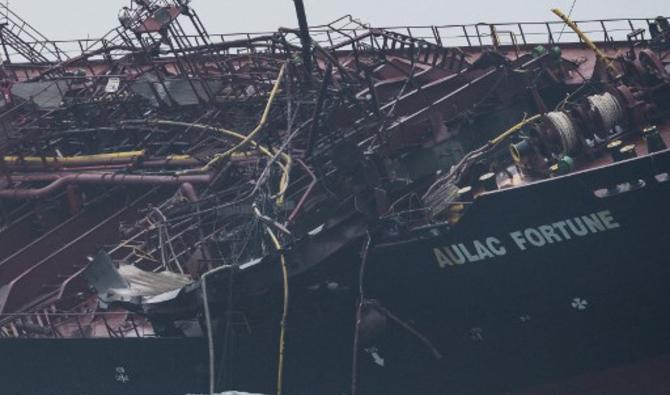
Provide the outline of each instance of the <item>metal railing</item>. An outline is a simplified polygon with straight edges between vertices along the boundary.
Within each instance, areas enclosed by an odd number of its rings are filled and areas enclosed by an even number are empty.
[[[493,45],[495,35],[501,45],[530,45],[580,42],[580,38],[561,21],[549,22],[517,22],[488,24],[484,23],[457,25],[390,26],[378,28],[398,33],[445,47],[478,48]],[[641,29],[645,30],[644,38],[649,39],[649,25],[655,18],[628,18],[626,19],[607,19],[576,21],[577,25],[596,42],[625,42],[629,34]],[[310,29],[311,37],[322,46],[335,46],[354,37],[359,37],[372,28],[362,25],[350,16],[346,16],[328,25],[317,26]],[[209,34],[213,39],[221,42],[248,39],[268,35],[275,32],[260,32],[256,33],[243,33]],[[334,27],[342,21],[346,22],[343,27]],[[298,37],[294,37],[291,42],[298,43]]]
[[[6,0],[2,3],[0,3],[0,25],[6,25],[8,22],[8,12],[9,14],[8,0]]]
[[[579,43],[581,38],[561,21],[544,22],[484,23],[459,25],[391,26],[377,28],[398,33],[419,40],[446,47],[455,47],[475,49],[496,45],[526,46]],[[638,38],[650,39],[649,25],[655,18],[628,18],[626,19],[607,19],[576,21],[577,25],[594,41],[600,43],[626,42],[629,34],[643,31]],[[311,27],[310,32],[314,41],[324,47],[333,47],[364,35],[374,28],[364,25],[348,15],[330,24]],[[48,41],[40,40],[28,42],[31,46],[55,48],[53,52],[58,52],[67,57],[74,57],[90,50],[96,43],[114,41],[107,37],[105,38]],[[275,30],[251,33],[238,33],[208,34],[213,43],[220,43],[265,37],[277,33]],[[287,38],[290,44],[299,44],[299,37],[295,34],[288,34]],[[182,37],[197,41],[198,36],[187,34]],[[368,45],[376,45],[373,41]],[[244,53],[243,47],[239,52]]]
[[[10,42],[12,37],[16,37],[25,46],[24,50],[35,54],[27,57],[35,57],[50,61],[61,61],[68,58],[67,54],[59,48],[55,41],[50,40],[9,8],[5,1],[0,4],[0,25],[4,31],[5,37],[2,38],[6,42]],[[5,53],[11,57],[20,55],[27,58],[26,52],[20,53],[18,51],[14,53]]]
[[[46,309],[27,313],[20,313],[4,315],[0,315],[0,338],[63,338],[67,339],[82,338],[138,338],[155,336],[151,325],[146,318],[129,312],[58,312],[51,309]]]

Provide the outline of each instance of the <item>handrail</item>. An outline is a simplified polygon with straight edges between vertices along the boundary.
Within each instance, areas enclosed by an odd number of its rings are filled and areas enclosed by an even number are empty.
[[[46,309],[28,313],[0,314],[0,338],[66,338],[73,339],[80,338],[155,337],[153,330],[146,317],[125,311],[107,312],[98,311],[84,312],[56,312]],[[108,319],[123,317],[125,325],[118,325],[111,327]],[[85,328],[96,328],[101,332],[90,334],[86,332]]]
[[[383,26],[378,28],[408,35],[416,39],[447,47],[479,48],[494,45],[490,31],[505,31],[505,37],[510,37],[511,43],[501,43],[501,45],[511,45],[515,41],[520,45],[553,44],[564,26],[563,21],[528,21],[526,22],[508,22],[434,25]],[[584,33],[594,37],[594,42],[626,42],[628,34],[638,29],[645,29],[644,38],[649,39],[648,25],[656,18],[607,18],[576,21],[576,23]],[[309,28],[314,41],[324,47],[330,47],[353,37],[357,37],[370,29],[363,25],[355,24],[354,27],[339,27],[335,30],[329,25],[319,25]],[[55,45],[64,54],[79,54],[89,51],[93,45],[103,40],[110,41],[109,34],[102,38],[63,40],[48,40],[44,39],[26,42],[31,45]],[[259,32],[239,32],[208,34],[214,43],[235,40],[251,40],[257,37],[274,35],[277,31],[261,31]],[[560,43],[580,43],[580,38],[574,32],[566,30],[561,37]],[[186,39],[194,39],[199,36],[192,34],[186,34],[179,36]],[[288,42],[299,44],[299,36],[295,35]]]
[[[0,10],[3,26],[8,32],[24,36],[19,36],[22,40],[29,45],[29,49],[38,53],[41,51],[47,51],[39,54],[44,57],[53,56],[57,60],[67,59],[68,55],[58,47],[54,41],[50,40],[40,32],[14,12],[4,3],[0,3]]]

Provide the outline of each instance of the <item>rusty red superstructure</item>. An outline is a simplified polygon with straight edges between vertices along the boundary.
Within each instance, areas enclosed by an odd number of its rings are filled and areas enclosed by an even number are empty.
[[[666,18],[569,21],[544,22],[374,28],[348,15],[327,25],[308,28],[304,11],[297,0],[300,28],[253,34],[210,34],[187,0],[137,0],[119,13],[120,25],[101,39],[51,42],[3,5],[0,119],[0,348],[47,347],[124,355],[155,347],[162,372],[187,371],[200,391],[251,385],[264,392],[277,375],[288,390],[363,393],[416,392],[501,393],[531,387],[552,394],[551,382],[579,376],[557,388],[616,393],[602,386],[608,374],[627,378],[630,385],[665,365],[664,318],[652,319],[669,306],[661,295],[666,257],[663,200],[667,195],[670,97],[670,25]],[[157,376],[131,380],[118,358],[106,354],[90,372],[116,368],[102,393],[146,393]],[[550,342],[578,343],[577,333],[587,334],[582,348],[604,357],[574,362],[575,350],[550,348]],[[643,342],[607,348],[596,339],[614,339],[622,333],[654,339],[655,346]],[[540,270],[529,262],[562,260],[590,267]],[[601,296],[638,288],[647,283],[650,295],[634,293],[630,304]],[[313,350],[330,350],[337,369],[319,371]],[[519,319],[542,323],[542,333],[514,336]],[[376,371],[386,352],[409,363],[387,366],[388,377]],[[653,261],[635,274],[616,259]],[[255,353],[278,343],[281,351],[267,362]],[[266,370],[256,375],[238,372],[257,364]],[[483,350],[490,329],[499,343]],[[604,245],[600,256],[589,248],[592,242]],[[645,324],[627,326],[638,312]],[[488,261],[507,262],[481,272]],[[183,391],[166,380],[167,391]],[[619,367],[652,358],[648,364]],[[573,322],[572,312],[588,311]],[[464,307],[449,302],[463,296]],[[610,275],[599,265],[610,261]],[[570,328],[553,333],[565,321]]]

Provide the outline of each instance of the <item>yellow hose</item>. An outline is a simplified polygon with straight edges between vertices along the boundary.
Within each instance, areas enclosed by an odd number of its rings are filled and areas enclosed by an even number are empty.
[[[492,145],[496,145],[503,141],[511,135],[517,132],[521,129],[528,124],[540,119],[541,115],[539,114],[533,116],[529,118],[526,118],[503,133],[488,143]]]
[[[292,165],[292,158],[290,155],[286,155],[285,159],[286,161],[284,169],[282,176],[280,180],[279,191],[277,197],[277,205],[282,206],[284,202],[284,197],[289,185],[290,181],[290,172]]]
[[[228,136],[242,140],[246,137],[239,133],[226,129],[203,124],[192,123],[164,120],[147,120],[145,124],[159,126],[174,126],[205,130],[210,130],[218,132]],[[278,162],[278,166],[282,169],[283,173],[280,183],[278,198],[283,203],[283,196],[288,186],[289,176],[292,159],[290,155],[283,153],[281,155],[285,162],[285,164]],[[248,144],[256,148],[268,157],[273,159],[274,155],[269,148],[259,144],[253,140],[249,140]],[[225,154],[217,154],[211,161],[197,171],[204,172],[209,171],[215,162],[225,157]],[[234,153],[227,156],[246,156],[248,153]]]
[[[616,73],[618,73],[612,62],[593,42],[585,33],[581,31],[575,22],[574,22],[558,8],[555,8],[551,11],[565,22],[564,23],[570,27],[581,39],[596,55],[600,60],[604,62],[609,69]]]
[[[242,140],[242,141],[224,153],[218,154],[203,167],[199,171],[207,172],[219,161],[227,157],[234,155],[240,149],[249,144],[260,150],[264,154],[274,160],[274,154],[266,147],[259,144],[253,139],[263,128],[267,122],[268,117],[279,90],[285,72],[286,64],[281,67],[279,74],[271,92],[262,115],[256,128],[246,135],[231,130],[202,124],[163,120],[148,120],[146,123],[150,125],[158,125],[177,126],[207,130],[213,130],[226,135]],[[285,153],[280,154],[286,163],[277,163],[283,171],[282,176],[280,180],[279,191],[277,195],[277,204],[281,206],[284,202],[284,195],[288,188],[290,180],[290,174],[292,163],[292,157]]]
[[[282,270],[283,282],[283,310],[280,330],[279,351],[278,363],[277,382],[277,395],[282,395],[283,379],[284,358],[285,352],[285,346],[286,324],[288,315],[289,295],[288,272],[286,261],[280,242],[269,226],[266,229],[276,249],[279,253]]]
[[[256,134],[264,127],[267,122],[268,117],[273,104],[278,93],[281,85],[281,81],[283,78],[286,66],[284,63],[281,68],[278,76],[274,86],[271,92],[267,103],[263,113],[259,122],[256,128],[248,134],[245,137],[241,142],[223,154],[221,155],[225,157],[237,151],[252,141]]]
[[[146,125],[165,126],[175,126],[191,128],[203,130],[211,130],[233,137],[244,140],[245,136],[239,133],[226,129],[203,124],[176,121],[162,120],[147,120]],[[251,140],[249,144],[260,150],[264,154],[270,157],[273,157],[272,152],[267,148]],[[223,154],[218,154],[217,156],[223,157]]]

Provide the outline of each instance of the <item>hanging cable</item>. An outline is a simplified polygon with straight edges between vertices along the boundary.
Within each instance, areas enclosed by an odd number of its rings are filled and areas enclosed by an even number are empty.
[[[572,17],[573,11],[575,7],[576,3],[577,0],[573,0],[571,5],[567,16],[569,20]],[[563,26],[556,42],[560,42],[560,40],[564,32],[567,25],[564,24]]]
[[[579,37],[596,55],[607,67],[611,71],[617,73],[618,72],[612,61],[608,58],[606,54],[599,49],[595,44],[577,25],[574,21],[573,21],[559,9],[556,8],[551,11],[565,22],[564,23],[572,29]]]
[[[285,342],[289,301],[289,294],[288,271],[285,257],[283,249],[277,237],[270,227],[266,227],[266,230],[280,256],[280,260],[283,280],[283,306],[282,317],[280,327],[279,352],[278,360],[277,383],[277,387],[276,391],[277,395],[281,395],[283,386],[283,374],[285,350]]]
[[[210,395],[213,395],[215,390],[215,363],[214,340],[212,331],[211,316],[208,297],[207,286],[207,278],[211,275],[224,270],[230,269],[233,267],[229,265],[224,265],[207,272],[201,277],[204,310],[205,314],[205,323],[207,332],[208,350],[209,372],[209,391]]]
[[[540,119],[541,115],[538,114],[530,117],[525,117],[522,121],[515,125],[510,128],[489,142],[489,145],[493,146],[497,145],[506,139],[510,136],[516,133],[528,124]]]
[[[425,345],[436,359],[442,359],[442,355],[429,339],[409,324],[398,317],[375,300],[368,299],[365,294],[364,282],[367,262],[372,242],[372,237],[369,231],[366,234],[367,238],[363,245],[361,253],[361,263],[358,282],[359,290],[359,301],[356,313],[355,330],[353,344],[352,358],[351,395],[357,395],[357,385],[358,355],[360,336],[360,328],[363,318],[363,309],[369,306],[393,321],[414,336]]]
[[[366,298],[364,291],[364,284],[365,270],[369,251],[372,239],[368,230],[366,239],[361,254],[361,266],[360,266],[358,283],[359,287],[359,301],[356,314],[355,330],[354,335],[352,358],[351,395],[357,395],[357,367],[359,343],[360,331],[360,327],[362,320],[363,307],[365,306]]]

